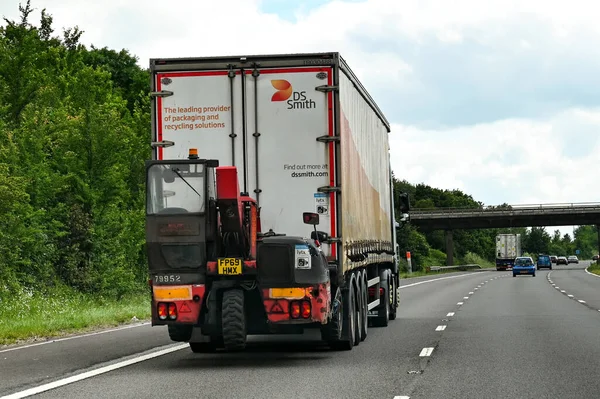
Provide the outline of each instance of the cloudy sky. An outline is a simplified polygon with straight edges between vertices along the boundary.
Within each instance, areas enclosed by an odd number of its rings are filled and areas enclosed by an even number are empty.
[[[597,171],[600,161],[600,27],[597,21],[600,7],[591,0],[520,0],[348,0],[342,1],[312,0],[179,0],[175,2],[148,0],[107,0],[92,3],[75,0],[32,0],[36,22],[43,7],[53,16],[56,30],[77,25],[85,32],[81,40],[86,44],[117,49],[125,48],[138,57],[140,65],[147,66],[150,57],[206,56],[325,51],[340,51],[391,121],[392,168],[398,178],[446,189],[458,188],[489,205],[504,203],[521,204],[546,203],[600,202],[600,185]],[[0,3],[0,14],[12,19],[18,17],[18,0],[5,0]]]

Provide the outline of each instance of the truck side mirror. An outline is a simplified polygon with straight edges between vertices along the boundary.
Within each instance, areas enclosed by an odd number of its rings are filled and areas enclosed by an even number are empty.
[[[401,213],[408,213],[410,209],[409,193],[400,193],[398,197],[398,201],[400,205],[400,209]]]
[[[316,213],[305,212],[304,214],[303,212],[303,221],[305,224],[309,224],[315,226],[319,224],[319,215]]]

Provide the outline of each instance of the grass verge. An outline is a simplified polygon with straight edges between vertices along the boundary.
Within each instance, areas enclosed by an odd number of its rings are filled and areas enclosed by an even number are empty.
[[[593,273],[597,275],[600,275],[600,264],[597,262],[592,262],[590,266],[586,269],[591,273]]]
[[[0,345],[6,345],[53,337],[58,337],[105,327],[113,327],[121,324],[148,319],[150,315],[150,297],[148,293],[136,293],[119,300],[103,298],[99,296],[86,295],[68,290],[47,294],[23,290],[9,297],[4,294],[0,300]]]

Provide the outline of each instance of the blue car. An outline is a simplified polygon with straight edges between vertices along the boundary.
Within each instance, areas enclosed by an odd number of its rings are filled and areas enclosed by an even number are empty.
[[[551,270],[552,270],[552,264],[551,257],[548,255],[539,255],[537,261],[537,270],[539,270],[542,268],[547,268]]]
[[[514,264],[512,271],[513,271],[513,277],[516,277],[518,275],[523,275],[523,274],[527,275],[531,274],[535,278],[536,265],[531,257],[516,257]]]

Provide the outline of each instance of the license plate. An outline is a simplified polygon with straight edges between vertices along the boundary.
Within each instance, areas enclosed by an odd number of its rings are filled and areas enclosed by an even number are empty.
[[[526,271],[522,271],[519,273],[523,274],[527,274],[529,272]]]
[[[218,274],[223,275],[237,275],[242,274],[242,267],[243,263],[241,259],[235,258],[219,258],[218,261]]]

